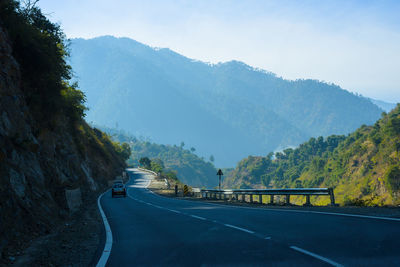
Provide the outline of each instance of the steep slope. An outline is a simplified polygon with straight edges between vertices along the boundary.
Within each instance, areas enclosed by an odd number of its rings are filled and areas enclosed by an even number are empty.
[[[0,265],[9,263],[9,256],[27,246],[32,238],[50,233],[67,218],[86,204],[89,197],[103,191],[108,181],[121,174],[125,166],[124,158],[118,145],[111,142],[108,137],[99,131],[94,131],[82,119],[84,110],[82,93],[67,83],[69,66],[65,64],[65,57],[62,34],[58,26],[50,23],[37,8],[21,9],[16,1],[0,1],[0,188]]]
[[[379,116],[382,111],[368,100],[354,95],[334,85],[312,80],[287,81],[267,72],[253,68],[243,63],[235,61],[213,65],[187,58],[168,49],[155,49],[127,38],[117,38],[106,36],[88,40],[74,39],[71,46],[71,63],[82,88],[87,93],[89,109],[88,120],[98,124],[113,127],[118,126],[138,136],[143,135],[149,137],[157,143],[178,144],[183,141],[191,146],[195,146],[200,155],[207,156],[213,153],[217,165],[232,166],[241,158],[250,154],[261,155],[266,151],[297,145],[312,136],[349,133],[364,123],[373,123]]]
[[[389,114],[384,113],[381,119],[372,126],[364,126],[347,136],[331,136],[325,139],[321,137],[316,139],[314,138],[295,149],[287,149],[282,152],[271,153],[266,157],[249,157],[239,162],[236,168],[224,182],[225,187],[331,187],[335,188],[335,194],[339,203],[344,204],[369,205],[399,205],[400,199],[400,104]]]
[[[130,135],[123,131],[109,128],[99,127],[104,131],[112,136],[112,139],[129,144],[132,152],[131,156],[128,160],[128,164],[137,166],[141,158],[147,157],[156,162],[160,162],[160,164],[166,172],[171,171],[176,174],[179,181],[191,186],[211,188],[217,186],[217,179],[216,175],[217,171],[213,164],[196,155],[195,148],[185,149],[184,145],[177,146],[157,144],[155,143],[139,139]]]

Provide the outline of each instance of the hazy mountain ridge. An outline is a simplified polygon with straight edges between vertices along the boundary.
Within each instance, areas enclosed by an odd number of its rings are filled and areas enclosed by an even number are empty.
[[[207,157],[212,153],[215,157],[217,165],[232,166],[239,160],[248,155],[262,155],[279,147],[295,146],[313,136],[349,133],[361,125],[372,123],[379,118],[382,111],[368,100],[350,93],[337,86],[311,80],[288,81],[268,72],[259,70],[237,61],[215,64],[209,64],[187,58],[168,49],[155,49],[126,38],[116,38],[107,36],[87,40],[81,39],[72,39],[71,50],[71,62],[81,87],[86,93],[89,107],[88,120],[98,124],[113,127],[118,123],[119,127],[131,132],[139,131],[143,135],[148,136],[157,143],[178,144],[182,141],[196,148],[199,153]]]
[[[366,98],[368,99],[373,103],[379,107],[386,112],[390,112],[392,110],[396,107],[396,104],[394,103],[390,103],[385,101],[373,99],[371,98]]]

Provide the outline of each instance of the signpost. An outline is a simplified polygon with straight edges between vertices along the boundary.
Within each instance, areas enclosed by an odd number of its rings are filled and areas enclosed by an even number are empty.
[[[222,170],[220,168],[217,173],[217,174],[219,177],[219,190],[221,190],[221,177],[223,174]]]

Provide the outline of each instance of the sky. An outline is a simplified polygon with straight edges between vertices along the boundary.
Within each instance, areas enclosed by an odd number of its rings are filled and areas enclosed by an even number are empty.
[[[336,84],[349,91],[373,98],[393,102],[400,102],[400,15],[400,1],[341,0],[206,0],[41,0],[37,3],[42,10],[54,22],[60,23],[68,38],[91,38],[104,35],[111,35],[119,37],[128,37],[145,44],[156,47],[167,47],[187,57],[212,63],[238,60],[255,67],[270,71],[286,79],[316,79]]]

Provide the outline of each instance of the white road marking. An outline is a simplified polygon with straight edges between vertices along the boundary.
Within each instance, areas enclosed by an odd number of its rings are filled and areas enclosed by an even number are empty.
[[[271,240],[271,237],[266,237],[263,239],[267,240]]]
[[[242,231],[252,234],[256,233],[250,230],[245,229],[243,228],[228,224],[224,224],[225,226],[236,229]]]
[[[112,232],[109,224],[105,214],[101,206],[100,200],[103,195],[107,192],[110,190],[108,190],[102,194],[98,197],[98,207],[102,217],[105,230],[106,234],[106,239],[104,247],[103,252],[96,266],[97,267],[104,267],[106,264],[108,260],[109,256],[111,252],[113,240],[112,236]]]
[[[333,266],[339,267],[343,267],[343,265],[335,262],[329,259],[311,252],[308,251],[295,246],[290,246],[290,248],[297,251],[315,258],[325,262]]]
[[[194,215],[190,215],[191,217],[202,220],[206,220],[208,219],[198,216]]]
[[[199,202],[203,204],[228,208],[239,209],[261,210],[269,211],[282,212],[306,213],[318,214],[327,215],[342,216],[351,217],[355,217],[369,219],[385,220],[390,221],[399,221],[400,223],[400,218],[385,217],[377,216],[362,215],[354,214],[342,213],[330,212],[302,210],[282,209],[263,208],[251,207],[244,207],[232,205],[228,205],[212,203],[209,203],[205,201],[193,201],[184,199],[183,201],[194,203],[198,204]],[[163,198],[168,198],[163,196],[153,193],[157,196]],[[182,201],[181,199],[176,199],[176,201]]]
[[[168,209],[166,210],[176,213],[181,214],[181,212],[176,210]]]

